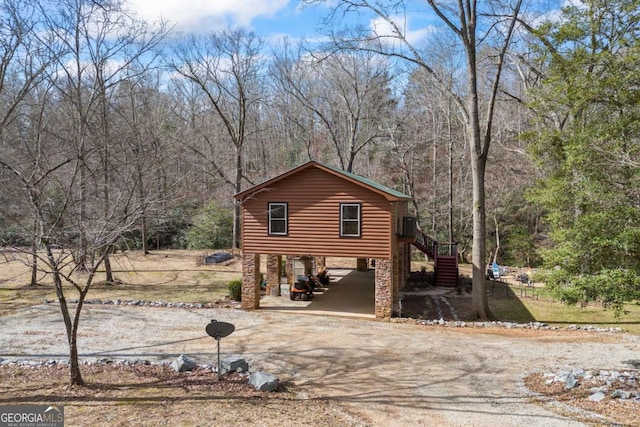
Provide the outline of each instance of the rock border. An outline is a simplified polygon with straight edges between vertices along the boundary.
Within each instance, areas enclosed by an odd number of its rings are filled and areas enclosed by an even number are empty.
[[[242,303],[230,299],[228,300],[221,300],[209,303],[198,303],[170,302],[159,300],[152,301],[140,300],[129,300],[115,299],[111,300],[91,299],[87,299],[82,303],[86,305],[104,305],[127,306],[153,307],[158,308],[173,308],[196,309],[227,308],[240,308]],[[54,304],[58,303],[58,300],[45,299],[43,304]],[[80,301],[77,299],[71,299],[66,301],[72,304],[76,304]]]
[[[397,323],[407,323],[412,322],[419,325],[430,326],[440,326],[452,328],[492,328],[515,329],[525,329],[559,331],[579,331],[609,333],[625,333],[624,329],[616,327],[601,328],[590,325],[582,325],[572,324],[565,327],[552,326],[543,322],[537,322],[521,323],[501,321],[468,321],[436,319],[418,319],[406,317],[395,317],[388,320]],[[170,302],[159,300],[153,301],[112,299],[114,300],[86,299],[83,304],[90,305],[101,305],[132,306],[164,308],[200,309],[223,308],[241,309],[241,303],[230,299],[217,301],[209,303],[196,303]],[[59,302],[56,300],[44,299],[44,304],[54,304]],[[74,304],[78,303],[78,299],[72,299],[67,302]]]
[[[187,356],[182,354],[176,358],[175,357],[170,360],[152,361],[144,359],[112,359],[110,358],[86,359],[79,362],[81,366],[107,366],[111,365],[116,366],[157,366],[161,367],[166,366],[178,374],[185,374],[198,368],[217,373],[217,367],[209,364],[198,364]],[[234,357],[228,360],[232,362],[243,362],[240,366],[236,366],[235,369],[221,369],[220,375],[235,373],[246,379],[248,383],[254,387],[257,391],[266,392],[277,392],[280,384],[278,377],[272,374],[261,371],[252,372],[248,370],[249,367],[245,359]],[[52,359],[44,360],[13,358],[14,359],[6,359],[0,358],[0,367],[5,366],[25,367],[35,369],[54,366],[69,366],[70,362],[68,359]],[[223,362],[227,362],[226,358]]]

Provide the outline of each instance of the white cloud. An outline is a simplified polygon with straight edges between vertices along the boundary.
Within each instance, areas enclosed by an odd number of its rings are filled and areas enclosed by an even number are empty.
[[[235,26],[249,26],[256,17],[271,17],[288,6],[289,0],[127,0],[128,7],[142,18],[153,21],[162,18],[174,24],[178,30],[187,31],[194,31],[204,24],[211,28],[211,23],[219,23],[223,24],[230,23]]]
[[[560,5],[553,5],[559,7],[544,8],[537,10],[535,12],[529,12],[526,17],[532,26],[536,28],[543,24],[548,22],[558,24],[562,22],[565,18],[562,13],[561,8],[570,7],[572,6],[581,9],[586,7],[585,3],[581,0],[562,0]]]
[[[403,16],[398,15],[390,17],[392,21],[400,32],[406,39],[409,43],[414,44],[420,41],[422,41],[431,34],[435,32],[435,27],[429,26],[412,30],[409,29],[410,25],[409,19]],[[373,32],[380,37],[398,37],[396,30],[392,25],[392,24],[381,18],[377,18],[370,21],[370,27]]]

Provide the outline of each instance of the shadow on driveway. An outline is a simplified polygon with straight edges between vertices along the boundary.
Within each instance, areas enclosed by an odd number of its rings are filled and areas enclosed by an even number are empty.
[[[362,272],[352,269],[331,269],[329,273],[332,281],[329,285],[314,292],[314,299],[310,301],[290,301],[289,294],[276,297],[268,295],[261,298],[260,303],[260,310],[304,313],[353,317],[366,318],[375,318],[375,274],[373,270]]]

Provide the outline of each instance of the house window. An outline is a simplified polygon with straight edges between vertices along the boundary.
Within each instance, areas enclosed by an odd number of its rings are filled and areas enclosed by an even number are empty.
[[[361,237],[361,204],[345,204],[340,204],[340,237]]]
[[[287,203],[280,203],[272,202],[268,204],[269,220],[269,235],[288,235],[288,207]]]

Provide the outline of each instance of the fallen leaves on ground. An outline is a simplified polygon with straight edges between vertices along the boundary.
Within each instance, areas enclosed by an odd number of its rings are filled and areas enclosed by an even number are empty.
[[[608,384],[604,381],[580,379],[577,386],[567,391],[564,382],[547,383],[548,379],[542,374],[535,374],[525,378],[525,384],[528,389],[540,395],[544,401],[555,401],[596,414],[603,416],[622,426],[640,426],[640,401],[633,399],[620,399],[611,397],[611,393],[615,390],[622,390],[640,392],[640,385],[637,381],[633,384],[615,381]],[[599,388],[605,390],[605,398],[598,403],[588,399]],[[640,371],[635,371],[637,378],[640,378]],[[577,414],[571,414],[575,418]],[[587,421],[593,422],[593,419]]]
[[[198,368],[190,372],[178,373],[165,365],[83,365],[81,369],[86,386],[73,388],[68,385],[69,367],[60,365],[43,366],[0,365],[0,404],[7,405],[34,404],[61,405],[65,406],[65,421],[67,425],[82,426],[104,426],[211,425],[314,426],[359,426],[369,424],[360,417],[354,415],[338,402],[327,399],[312,399],[300,394],[292,384],[282,384],[277,392],[260,392],[249,384],[247,377],[236,373],[224,375],[218,380],[217,374],[208,369]]]

